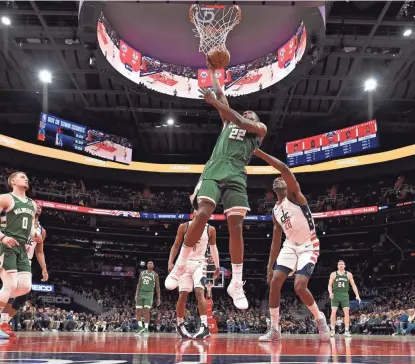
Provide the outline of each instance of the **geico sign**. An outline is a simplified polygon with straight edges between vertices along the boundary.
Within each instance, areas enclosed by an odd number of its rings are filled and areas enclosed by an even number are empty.
[[[44,285],[32,284],[32,290],[36,292],[44,292],[53,293],[54,291],[54,286],[52,285]]]
[[[57,304],[70,304],[71,302],[71,298],[69,297],[55,296],[57,297],[51,296],[41,296],[38,298],[44,302],[44,303]]]

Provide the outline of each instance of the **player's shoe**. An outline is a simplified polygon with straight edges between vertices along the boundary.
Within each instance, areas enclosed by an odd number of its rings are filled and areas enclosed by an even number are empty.
[[[245,295],[243,288],[244,283],[246,282],[238,282],[231,280],[231,281],[227,289],[227,293],[232,297],[234,305],[239,309],[244,310],[248,309],[248,302]]]
[[[136,331],[137,335],[138,335],[142,334],[145,329],[145,328],[143,325],[142,327],[138,327],[138,329]]]
[[[10,337],[16,337],[16,335],[13,331],[8,323],[2,323],[0,327],[1,331]]]
[[[144,330],[139,334],[142,335],[146,336],[150,335],[150,333],[148,329],[149,328],[144,328]]]
[[[165,281],[165,288],[169,290],[173,290],[177,288],[179,281],[179,280],[185,271],[186,266],[182,265],[180,266],[176,264],[173,269],[167,277]]]
[[[192,337],[187,330],[184,324],[184,323],[179,324],[181,325],[176,326],[176,331],[179,336],[183,339],[192,339]]]
[[[261,336],[260,336],[258,340],[264,342],[276,342],[281,341],[281,336],[279,332],[276,328],[272,327],[271,327],[269,331],[265,334]]]
[[[0,328],[0,339],[9,339],[10,337],[7,333],[3,332]]]
[[[209,329],[206,325],[202,323],[199,330],[193,337],[195,339],[203,339],[207,338],[211,336]]]
[[[330,332],[330,336],[333,337],[335,336],[335,331],[333,328]]]
[[[351,337],[351,334],[349,330],[345,330],[344,336],[347,337]]]
[[[321,340],[324,341],[329,341],[330,339],[330,330],[327,324],[327,321],[325,316],[323,312],[320,312],[319,314],[320,318],[317,320],[317,324],[320,337]]]

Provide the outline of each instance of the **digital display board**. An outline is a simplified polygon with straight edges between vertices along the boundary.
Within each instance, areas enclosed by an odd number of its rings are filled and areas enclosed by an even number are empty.
[[[120,38],[102,14],[98,20],[97,34],[99,45],[105,58],[117,71],[130,80],[138,84],[143,84],[148,88],[161,93],[184,98],[199,99],[200,94],[197,88],[211,86],[210,74],[207,69],[172,64],[143,53],[129,45],[126,41]],[[222,69],[216,70],[217,76],[226,96],[240,96],[256,92],[271,86],[288,76],[295,68],[302,58],[306,48],[307,36],[305,25],[301,23],[296,31],[286,43],[276,50],[249,62]]]
[[[49,114],[41,113],[37,139],[47,145],[57,148],[81,153],[108,160],[125,164],[131,164],[132,156],[131,142],[124,138],[93,129],[83,125],[64,120],[55,116]]]
[[[290,167],[318,162],[330,159],[346,156],[350,154],[355,154],[370,149],[375,148],[379,146],[377,134],[377,127],[376,120],[372,120],[361,124],[311,137],[289,142],[286,143],[287,163]]]

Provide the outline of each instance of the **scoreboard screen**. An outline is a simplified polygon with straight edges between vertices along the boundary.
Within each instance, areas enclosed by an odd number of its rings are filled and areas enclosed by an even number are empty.
[[[377,132],[377,127],[376,120],[372,120],[361,124],[311,137],[289,142],[286,143],[287,163],[290,167],[295,166],[309,164],[346,156],[350,154],[355,154],[370,149],[375,148],[379,146]]]
[[[125,164],[130,164],[132,159],[132,145],[130,141],[124,138],[93,129],[83,125],[64,120],[55,116],[49,114],[41,113],[38,131],[37,140],[49,146],[74,152],[85,154],[92,156]]]

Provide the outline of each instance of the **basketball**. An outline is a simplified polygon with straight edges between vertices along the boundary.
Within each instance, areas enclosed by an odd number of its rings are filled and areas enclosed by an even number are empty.
[[[221,69],[227,67],[230,62],[230,54],[228,50],[226,49],[218,49],[214,50],[208,54],[208,59],[210,63],[214,69]]]

